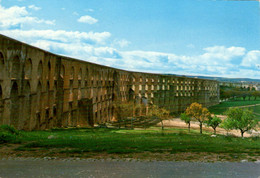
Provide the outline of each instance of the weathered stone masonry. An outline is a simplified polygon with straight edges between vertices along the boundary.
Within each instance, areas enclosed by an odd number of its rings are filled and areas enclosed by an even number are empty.
[[[5,124],[12,125],[19,129],[29,130],[36,129],[43,129],[55,127],[80,126],[92,125],[96,123],[102,123],[112,120],[114,116],[113,102],[116,100],[126,101],[132,98],[139,102],[152,103],[166,108],[172,112],[181,112],[190,104],[195,101],[201,103],[207,107],[218,103],[219,99],[219,86],[217,81],[147,73],[133,72],[126,71],[78,60],[54,54],[9,38],[4,36],[0,35],[0,124]]]

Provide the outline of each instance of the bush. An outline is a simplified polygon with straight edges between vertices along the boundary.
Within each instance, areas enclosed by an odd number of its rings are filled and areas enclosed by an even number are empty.
[[[15,136],[11,134],[5,133],[0,132],[0,144],[6,143],[10,143],[14,141],[13,140],[15,139]]]
[[[19,135],[19,131],[14,128],[13,126],[5,125],[1,125],[0,128],[0,132],[5,132],[15,135]]]
[[[6,125],[2,125],[1,127],[0,125],[0,144],[6,143],[10,143],[15,141],[16,140],[16,136],[19,135],[19,131],[17,131],[14,127]]]

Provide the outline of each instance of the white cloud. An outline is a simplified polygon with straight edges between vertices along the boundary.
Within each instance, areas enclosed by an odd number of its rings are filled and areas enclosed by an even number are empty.
[[[3,34],[14,38],[20,40],[30,42],[35,42],[38,40],[44,40],[57,41],[61,43],[71,43],[80,42],[90,44],[105,44],[106,40],[112,35],[108,32],[100,32],[102,33],[94,32],[86,32],[72,31],[56,30],[58,31],[52,30],[29,30],[25,31],[16,29],[18,30],[4,30],[0,31]]]
[[[243,77],[260,78],[260,70],[255,68],[253,69],[243,69],[244,63],[251,66],[258,62],[259,62],[260,51],[249,51],[245,53],[246,49],[241,47],[229,47],[217,46],[205,48],[202,54],[194,56],[177,55],[173,53],[166,53],[150,51],[121,51],[114,47],[109,45],[108,40],[112,35],[108,32],[97,33],[91,32],[85,32],[56,30],[31,30],[27,31],[19,30],[2,30],[0,33],[31,44],[54,53],[60,54],[100,64],[123,69],[135,71],[158,73],[167,73],[187,75],[207,75],[231,77]],[[243,58],[243,62],[240,64],[234,64],[232,58]]]
[[[63,8],[60,9],[64,11],[67,9],[63,7]]]
[[[241,65],[247,67],[254,67],[254,66],[258,67],[260,64],[260,51],[258,50],[252,50],[254,51],[249,51],[243,59]]]
[[[31,5],[27,7],[31,9],[32,9],[36,11],[40,10],[41,8],[34,5]]]
[[[92,9],[85,9],[86,12],[94,12],[94,10]]]
[[[94,24],[98,22],[98,20],[90,16],[86,15],[87,16],[81,16],[78,20],[78,22],[90,24]]]
[[[13,6],[9,8],[5,8],[0,5],[0,15],[1,13],[0,20],[0,27],[3,28],[7,28],[20,26],[24,24],[45,23],[44,24],[52,25],[55,24],[55,21],[52,21],[40,19],[36,17],[30,16],[29,12],[26,9],[26,7]]]
[[[124,39],[119,40],[117,39],[112,42],[112,46],[117,47],[123,48],[128,46],[128,45],[132,43]]]
[[[216,46],[212,47],[205,48],[203,49],[207,52],[200,56],[202,58],[206,60],[213,59],[217,59],[223,61],[229,61],[233,59],[235,57],[243,56],[245,53],[245,48],[241,47],[234,47],[234,46],[227,48],[223,46]]]

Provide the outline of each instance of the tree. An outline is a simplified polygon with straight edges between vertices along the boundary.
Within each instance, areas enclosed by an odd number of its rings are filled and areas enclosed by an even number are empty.
[[[246,91],[240,91],[240,96],[243,98],[244,102],[247,96],[248,96],[248,92]]]
[[[255,99],[256,101],[257,97],[260,97],[260,91],[254,91],[253,90],[252,95],[254,97],[254,101]]]
[[[207,126],[212,127],[214,131],[215,136],[216,134],[216,129],[220,124],[222,121],[220,118],[215,115],[213,117],[209,117],[208,121],[206,121]]]
[[[247,95],[249,100],[251,100],[251,97],[253,97],[252,92],[253,91],[248,91]]]
[[[188,126],[188,129],[190,133],[190,127],[191,117],[190,117],[185,113],[183,113],[180,115],[180,119],[184,121]]]
[[[117,101],[119,102],[115,102],[114,106],[116,115],[116,118],[118,122],[118,126],[120,130],[122,121],[127,121],[125,120],[129,117],[133,118],[135,111],[139,106],[140,105],[138,105],[133,102],[123,102]],[[132,124],[131,123],[131,128],[133,128]]]
[[[225,119],[225,121],[224,119],[220,125],[220,127],[226,130],[227,132],[227,136],[230,129],[231,131],[232,127],[232,124],[230,119]]]
[[[165,120],[169,119],[170,112],[167,110],[163,108],[161,108],[156,105],[152,105],[149,107],[148,118],[149,116],[152,117],[157,117],[160,121],[161,123],[161,127],[163,131],[164,129],[163,120]]]
[[[192,103],[186,110],[185,113],[189,116],[193,118],[199,122],[200,128],[200,134],[202,134],[202,126],[203,122],[204,122],[210,117],[210,113],[207,108],[202,107],[202,105],[198,103],[194,102],[196,103]]]
[[[227,114],[228,118],[226,119],[230,121],[227,122],[230,122],[230,127],[233,129],[240,130],[241,134],[241,137],[243,137],[244,133],[248,131],[252,130],[256,128],[258,124],[258,120],[256,120],[254,115],[252,111],[247,109],[244,110],[240,108],[229,108],[229,109],[226,114]]]

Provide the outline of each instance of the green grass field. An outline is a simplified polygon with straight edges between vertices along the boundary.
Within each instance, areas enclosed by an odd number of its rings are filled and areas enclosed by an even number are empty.
[[[250,105],[260,104],[260,100],[248,100],[248,98],[247,97],[245,101],[241,98],[236,98],[235,100],[231,100],[223,102],[220,103],[220,104],[210,107],[209,110],[211,113],[218,114],[224,114],[225,111],[230,107],[235,107],[248,106],[250,107],[245,107],[251,109],[252,109],[255,114],[256,118],[260,120],[260,106],[249,106]]]
[[[75,153],[100,152],[121,154],[149,152],[156,153],[161,153],[166,152],[170,153],[185,152],[193,152],[200,153],[198,152],[219,153],[246,153],[260,155],[260,142],[259,137],[249,138],[242,139],[242,138],[219,136],[214,138],[210,137],[210,133],[208,133],[201,135],[197,131],[187,132],[187,129],[167,129],[162,132],[159,128],[152,128],[144,130],[102,129],[92,128],[94,129],[61,129],[46,131],[35,131],[29,132],[21,131],[15,138],[16,142],[22,144],[15,150],[20,151],[32,151],[38,148],[45,149],[58,148],[62,149],[61,152]]]

